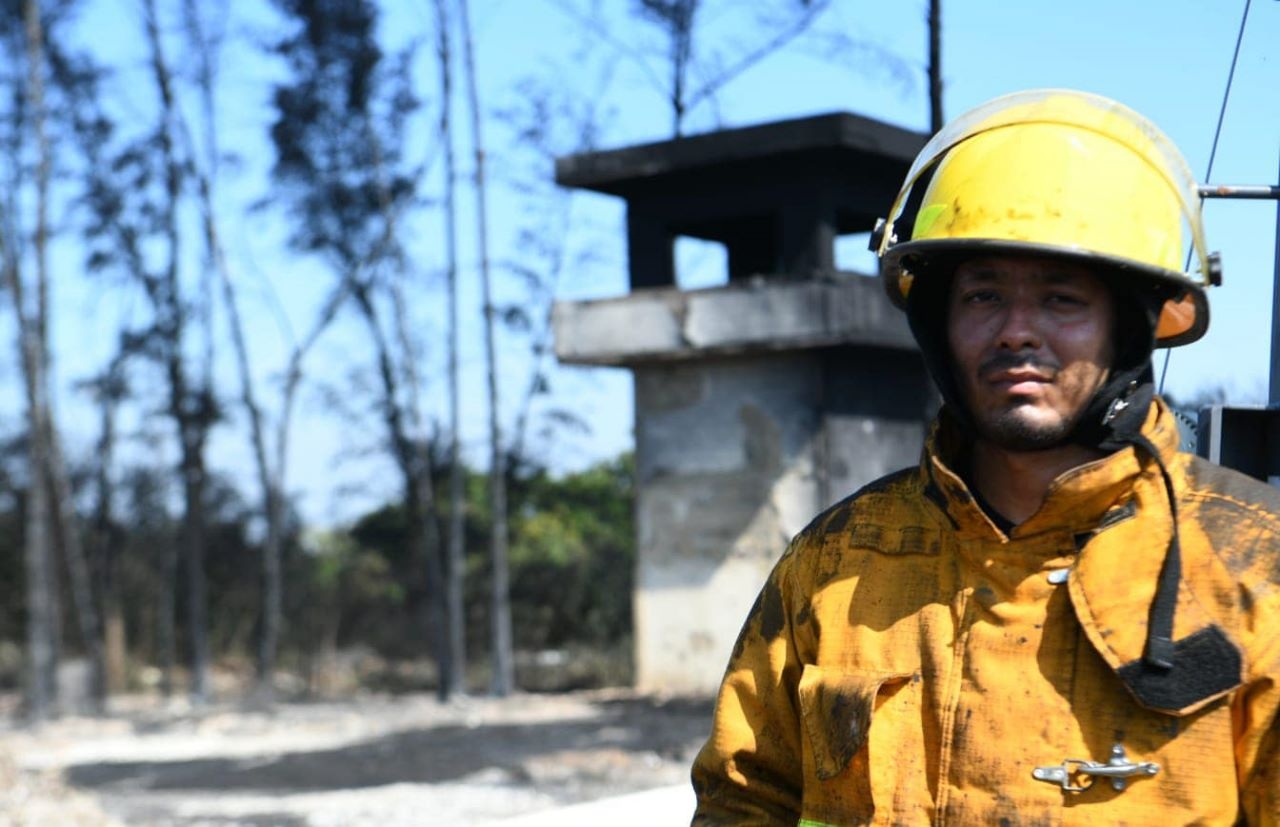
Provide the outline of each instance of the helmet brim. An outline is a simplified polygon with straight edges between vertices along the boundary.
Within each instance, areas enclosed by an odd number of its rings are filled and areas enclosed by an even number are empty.
[[[978,257],[997,256],[1032,256],[1053,258],[1088,267],[1116,289],[1151,290],[1165,299],[1156,327],[1156,346],[1171,347],[1193,343],[1205,334],[1209,321],[1209,308],[1205,291],[1189,275],[1141,263],[1129,259],[1091,251],[1032,242],[971,238],[906,241],[888,248],[881,257],[881,278],[890,300],[905,311],[913,282],[917,279],[949,278],[961,262]]]

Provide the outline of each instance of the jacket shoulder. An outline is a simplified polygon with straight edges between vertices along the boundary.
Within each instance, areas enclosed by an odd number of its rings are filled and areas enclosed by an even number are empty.
[[[1237,471],[1217,465],[1197,456],[1191,456],[1186,464],[1187,496],[1194,508],[1194,518],[1209,539],[1217,555],[1237,574],[1251,569],[1272,582],[1280,582],[1280,490]]]
[[[861,512],[866,512],[876,500],[886,498],[899,500],[919,490],[917,467],[907,467],[891,473],[869,483],[820,513],[799,533],[798,538],[813,540],[828,534],[839,534],[845,531],[853,519]]]
[[[835,566],[842,569],[868,557],[938,555],[942,545],[942,533],[934,504],[929,502],[918,468],[912,467],[892,473],[865,486],[820,514],[795,538],[789,550],[792,554],[810,562],[822,561],[821,567],[829,569]]]
[[[1210,495],[1215,495],[1249,505],[1255,509],[1265,511],[1280,520],[1280,490],[1255,478],[1230,468],[1216,464],[1197,455],[1187,454],[1187,474],[1188,488],[1193,492]]]

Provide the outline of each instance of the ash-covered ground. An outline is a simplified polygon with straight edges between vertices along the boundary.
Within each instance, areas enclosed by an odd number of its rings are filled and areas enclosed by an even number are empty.
[[[0,827],[83,825],[314,827],[393,827],[429,824],[485,825],[556,806],[687,782],[689,765],[710,728],[711,701],[644,696],[620,689],[560,694],[521,694],[501,700],[473,696],[441,705],[431,696],[363,696],[339,702],[277,703],[269,711],[223,703],[192,710],[186,703],[134,697],[114,699],[107,716],[65,717],[32,729],[11,712],[0,723]]]

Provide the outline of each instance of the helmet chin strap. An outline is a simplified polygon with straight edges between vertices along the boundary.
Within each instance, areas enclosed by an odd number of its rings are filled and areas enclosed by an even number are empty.
[[[1156,446],[1141,432],[1156,392],[1151,357],[1155,347],[1155,330],[1164,296],[1158,293],[1120,297],[1117,303],[1119,320],[1116,365],[1114,374],[1090,403],[1073,437],[1077,441],[1110,453],[1131,446],[1154,462],[1160,473],[1170,514],[1171,532],[1148,615],[1148,628],[1143,660],[1150,667],[1165,673],[1174,667],[1175,648],[1172,639],[1181,566],[1180,536],[1177,498],[1172,478]]]
[[[1138,371],[1128,371],[1116,377],[1095,398],[1088,412],[1094,418],[1082,421],[1074,436],[1076,440],[1110,453],[1131,446],[1147,455],[1159,469],[1165,490],[1172,530],[1158,577],[1155,594],[1148,615],[1148,629],[1143,659],[1148,666],[1164,671],[1172,669],[1174,658],[1173,630],[1181,568],[1180,536],[1177,498],[1171,475],[1158,450],[1141,431],[1155,393],[1152,368],[1149,361]],[[1138,377],[1128,379],[1135,372]]]

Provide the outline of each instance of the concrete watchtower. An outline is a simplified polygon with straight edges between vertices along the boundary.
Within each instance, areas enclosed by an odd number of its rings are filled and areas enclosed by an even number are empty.
[[[565,363],[628,366],[635,380],[638,557],[635,603],[637,685],[643,689],[706,693],[716,687],[745,614],[786,543],[819,511],[882,475],[918,461],[932,398],[929,381],[903,316],[891,306],[877,279],[835,270],[836,236],[867,232],[886,210],[926,136],[849,114],[831,114],[558,159],[555,175],[559,184],[615,195],[626,199],[631,293],[618,298],[557,304],[554,319],[557,356]],[[679,235],[721,242],[727,251],[728,281],[724,286],[688,291],[677,288],[674,247]]]

